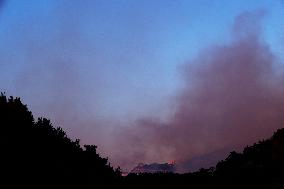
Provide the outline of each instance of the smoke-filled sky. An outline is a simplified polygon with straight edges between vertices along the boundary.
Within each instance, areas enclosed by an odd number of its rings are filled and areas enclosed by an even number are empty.
[[[174,159],[184,165],[194,158],[226,149],[232,150],[270,136],[277,129],[284,126],[284,2],[280,0],[242,0],[238,1],[216,0],[193,1],[189,0],[142,0],[88,0],[84,1],[66,0],[0,0],[0,90],[9,95],[20,96],[33,112],[36,117],[41,116],[50,118],[54,125],[63,127],[72,138],[81,138],[81,143],[95,144],[99,146],[99,150],[104,156],[108,156],[113,164],[128,170],[139,162],[163,162]]]

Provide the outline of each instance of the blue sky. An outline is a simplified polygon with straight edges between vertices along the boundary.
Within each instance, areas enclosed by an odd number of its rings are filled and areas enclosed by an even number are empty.
[[[98,132],[96,126],[88,126],[77,128],[75,123],[65,120],[73,116],[89,123],[110,121],[133,121],[139,117],[157,115],[163,117],[172,111],[171,100],[175,95],[181,85],[180,66],[197,55],[199,51],[213,44],[225,43],[231,40],[230,35],[230,29],[236,16],[245,11],[264,10],[267,14],[263,21],[263,38],[278,56],[283,58],[283,47],[284,5],[283,1],[273,0],[240,0],[236,1],[218,0],[202,0],[198,1],[184,0],[94,0],[90,1],[58,0],[6,0],[0,12],[0,76],[1,82],[0,89],[8,94],[22,97],[36,115],[48,117],[69,131],[72,136],[77,136],[84,139],[86,133]]]

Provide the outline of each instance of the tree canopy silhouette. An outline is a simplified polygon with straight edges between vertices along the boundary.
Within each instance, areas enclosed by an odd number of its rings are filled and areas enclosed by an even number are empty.
[[[242,153],[232,151],[226,159],[221,161],[214,167],[207,169],[201,168],[199,171],[185,174],[169,173],[151,173],[131,174],[122,178],[120,168],[115,169],[109,165],[108,158],[102,158],[97,152],[97,146],[93,145],[85,145],[82,147],[79,140],[71,140],[62,128],[53,126],[51,122],[45,118],[39,118],[35,121],[32,114],[19,98],[10,97],[8,98],[1,92],[0,99],[0,149],[1,153],[0,172],[0,188],[108,188],[112,187],[135,188],[243,188],[284,188],[284,129],[280,129],[270,138],[259,142],[245,148]]]
[[[120,175],[120,169],[114,170],[109,164],[107,159],[100,157],[96,150],[96,146],[92,145],[85,145],[84,148],[81,147],[78,139],[72,141],[60,127],[55,128],[47,118],[40,118],[36,121],[26,105],[22,104],[20,98],[7,97],[1,92],[0,99],[0,120],[1,130],[0,134],[1,166],[2,184],[6,184],[9,188],[19,187],[40,188],[46,187],[55,188],[92,188],[95,186],[109,186],[117,181]]]

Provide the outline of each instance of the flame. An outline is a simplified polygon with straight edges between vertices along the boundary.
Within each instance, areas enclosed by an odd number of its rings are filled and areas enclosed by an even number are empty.
[[[174,160],[170,160],[169,159],[168,164],[173,165],[177,164],[176,163],[176,161]]]

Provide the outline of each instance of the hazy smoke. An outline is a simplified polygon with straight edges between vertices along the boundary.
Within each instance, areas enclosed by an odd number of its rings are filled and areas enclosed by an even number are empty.
[[[132,126],[117,132],[118,140],[116,144],[120,146],[114,154],[113,159],[118,161],[122,166],[140,162],[161,162],[175,159],[178,163],[187,161],[194,157],[219,150],[226,149],[253,143],[270,136],[276,129],[284,126],[284,81],[283,66],[272,53],[268,45],[262,40],[260,20],[265,13],[261,11],[250,13],[245,13],[236,18],[232,31],[232,40],[229,44],[212,46],[201,52],[198,57],[186,63],[182,68],[182,75],[184,79],[184,87],[177,99],[176,111],[168,123],[163,123],[154,119],[142,119]]]
[[[77,137],[83,139],[83,143],[93,143],[99,146],[99,151],[104,151],[103,155],[108,155],[113,163],[124,168],[132,169],[138,162],[149,163],[157,162],[162,163],[175,159],[177,163],[182,163],[205,154],[210,160],[210,154],[251,143],[270,136],[275,129],[284,126],[284,84],[283,63],[279,62],[266,43],[262,40],[260,19],[266,14],[262,11],[251,13],[244,13],[237,18],[232,29],[232,41],[228,44],[211,46],[204,50],[194,59],[185,63],[180,69],[184,84],[181,92],[176,95],[176,101],[168,103],[174,105],[174,114],[164,121],[153,118],[141,118],[134,123],[124,127],[120,125],[119,121],[111,117],[102,117],[105,113],[99,114],[102,104],[100,100],[105,94],[104,89],[115,85],[109,85],[101,78],[106,72],[102,71],[102,64],[100,60],[100,42],[97,47],[90,43],[80,29],[82,24],[81,20],[89,18],[86,10],[79,6],[90,7],[79,3],[77,13],[68,8],[68,4],[61,2],[52,15],[42,13],[41,17],[29,18],[19,21],[26,22],[26,27],[15,21],[10,29],[14,37],[5,42],[10,49],[9,56],[0,56],[1,62],[7,66],[13,68],[12,72],[6,72],[11,90],[6,92],[12,95],[17,95],[23,97],[24,102],[29,104],[36,116],[45,116],[51,119],[57,126],[62,126],[73,138]],[[155,113],[154,117],[160,116],[164,110]],[[141,107],[143,102],[136,101]],[[0,1],[0,10],[4,1]],[[124,91],[125,88],[113,91]],[[88,61],[92,61],[91,68]],[[215,154],[213,159],[218,159]],[[113,81],[115,77],[109,77]],[[13,54],[18,51],[22,53]]]

